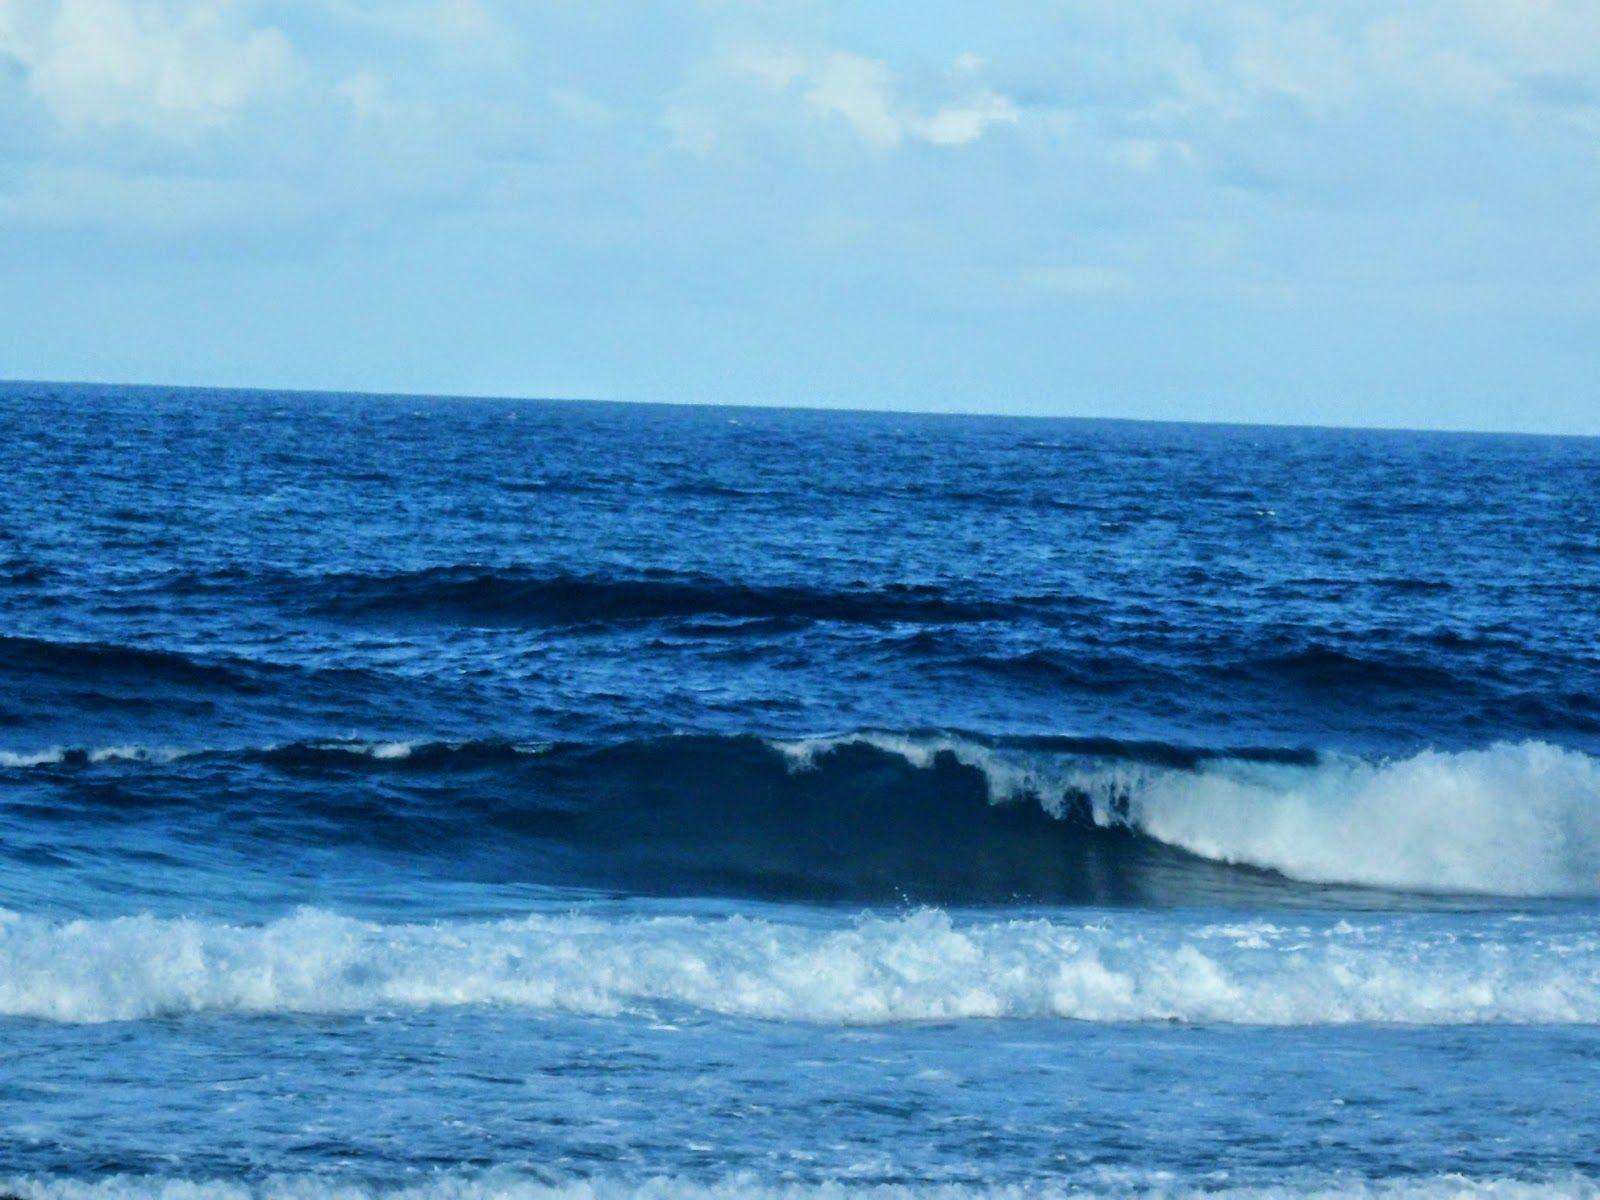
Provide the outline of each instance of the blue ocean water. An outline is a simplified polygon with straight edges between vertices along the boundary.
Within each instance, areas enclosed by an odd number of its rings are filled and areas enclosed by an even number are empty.
[[[0,1190],[28,1200],[496,1200],[631,1196],[1600,1196],[1600,440],[7,384],[0,387]]]

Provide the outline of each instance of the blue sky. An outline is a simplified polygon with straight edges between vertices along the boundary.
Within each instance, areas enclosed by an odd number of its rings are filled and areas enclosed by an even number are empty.
[[[1588,0],[1086,2],[857,4],[816,0],[520,0],[0,0],[0,377],[1544,430],[1600,433],[1600,3]]]

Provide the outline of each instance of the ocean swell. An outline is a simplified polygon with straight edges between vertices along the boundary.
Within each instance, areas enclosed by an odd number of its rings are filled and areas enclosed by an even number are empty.
[[[938,623],[996,620],[1015,615],[1020,605],[966,599],[934,584],[894,583],[856,589],[828,589],[799,585],[746,583],[707,576],[658,571],[621,575],[540,572],[530,568],[450,565],[386,574],[335,574],[297,582],[291,590],[324,614],[348,617],[373,616],[505,625],[578,625],[707,617],[788,622],[799,625],[825,621],[874,624],[897,622]]]

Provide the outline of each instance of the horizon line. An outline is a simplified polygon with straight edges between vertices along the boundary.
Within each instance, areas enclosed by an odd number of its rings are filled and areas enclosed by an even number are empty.
[[[702,410],[773,411],[855,414],[866,416],[919,416],[960,419],[983,418],[1028,421],[1107,422],[1125,424],[1193,426],[1215,428],[1290,430],[1600,440],[1600,432],[1555,432],[1544,430],[1396,425],[1339,425],[1310,421],[1255,421],[1219,418],[1137,417],[1064,413],[1022,413],[987,410],[957,410],[816,403],[798,404],[763,401],[695,401],[586,396],[537,395],[488,392],[411,392],[383,390],[85,380],[0,378],[0,388],[51,387],[221,393],[382,400],[441,400],[465,402],[583,404]]]

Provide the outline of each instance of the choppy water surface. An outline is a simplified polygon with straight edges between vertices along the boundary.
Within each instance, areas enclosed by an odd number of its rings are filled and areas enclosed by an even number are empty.
[[[0,386],[0,1188],[29,1200],[290,1200],[653,1196],[1600,1195],[1600,457],[1596,440],[11,385]]]

